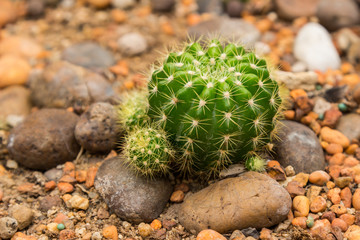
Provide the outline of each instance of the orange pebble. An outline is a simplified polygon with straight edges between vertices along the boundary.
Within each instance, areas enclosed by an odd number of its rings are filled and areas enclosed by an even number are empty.
[[[345,158],[344,162],[344,166],[349,167],[353,167],[359,164],[360,162],[360,161],[355,158],[351,156],[350,156],[346,158]]]
[[[346,148],[345,152],[350,155],[354,155],[356,150],[359,146],[358,144],[352,144],[347,148]]]
[[[118,233],[117,228],[113,225],[109,226],[108,226],[104,228],[102,232],[104,237],[108,239],[117,240],[118,240]]]
[[[113,20],[117,23],[122,23],[126,21],[127,19],[127,17],[126,12],[119,9],[113,9],[111,12],[111,16]]]
[[[290,92],[290,96],[295,100],[300,97],[307,97],[307,93],[302,89],[295,89]]]
[[[353,72],[354,72],[354,68],[353,65],[348,62],[344,62],[343,64],[342,62],[341,69],[341,70],[343,74],[347,74]]]
[[[172,26],[169,22],[165,21],[167,22],[163,22],[161,25],[161,28],[164,33],[168,35],[173,35],[175,34],[174,30]]]
[[[215,231],[210,229],[207,229],[202,231],[197,235],[196,240],[226,240],[226,238],[224,236],[219,233]]]
[[[354,224],[355,220],[355,216],[347,213],[344,214],[339,217],[339,218],[346,222],[348,226],[350,226]]]
[[[80,171],[76,171],[76,177],[75,177],[77,182],[81,183],[86,181],[86,177],[87,173],[85,170],[78,170]]]
[[[162,226],[161,221],[157,220],[159,219],[155,219],[151,222],[150,226],[154,229],[157,230],[161,228]]]
[[[59,182],[57,186],[59,190],[62,193],[70,193],[74,191],[74,189],[73,185],[69,184],[71,183],[62,182],[60,184]]]
[[[68,220],[68,217],[62,213],[61,212],[55,217],[56,218],[52,221],[59,224],[60,223],[62,223],[66,220]]]
[[[193,26],[197,24],[201,21],[201,16],[197,14],[193,13],[191,15],[190,13],[187,17],[187,23],[189,26]]]
[[[330,143],[325,149],[327,153],[331,154],[332,155],[336,154],[337,153],[341,153],[343,152],[343,148],[340,144],[334,143]]]
[[[93,186],[94,184],[95,179],[98,168],[96,167],[90,167],[87,172],[85,184],[86,187],[89,188]]]
[[[300,227],[304,229],[306,229],[307,225],[306,222],[307,218],[305,217],[297,217],[292,220],[292,225]]]
[[[69,174],[74,171],[75,171],[75,166],[73,162],[66,162],[64,165],[63,171],[63,175]]]
[[[50,191],[56,188],[56,184],[55,181],[48,181],[50,182],[46,182],[44,188],[45,186],[45,190],[47,191]]]
[[[344,161],[346,156],[344,154],[340,153],[335,153],[329,160],[329,165],[342,165]]]
[[[31,192],[33,190],[34,184],[32,183],[26,183],[19,185],[17,189],[20,192],[26,193],[27,192]]]
[[[277,166],[281,167],[280,166],[280,163],[279,162],[275,160],[270,160],[272,161],[267,162],[267,167],[271,168]]]
[[[295,117],[295,111],[293,110],[286,110],[284,113],[284,115],[285,119],[289,120],[293,120]]]
[[[332,221],[331,225],[333,228],[338,227],[342,230],[341,231],[345,232],[347,230],[348,226],[345,221],[339,218],[336,218]]]

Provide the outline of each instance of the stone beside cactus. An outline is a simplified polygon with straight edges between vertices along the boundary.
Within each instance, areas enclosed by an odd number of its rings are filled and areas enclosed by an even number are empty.
[[[125,158],[128,162],[130,167],[131,167],[137,172],[141,174],[146,176],[153,177],[166,174],[169,170],[170,162],[174,155],[174,151],[171,146],[169,141],[167,139],[166,133],[162,130],[146,126],[144,127],[136,127],[131,130],[125,138],[125,143],[124,150]]]
[[[169,53],[164,62],[153,71],[148,87],[149,91],[149,109],[148,114],[153,123],[167,132],[179,151],[180,155],[176,162],[181,171],[215,174],[230,164],[248,160],[248,166],[254,166],[251,162],[256,153],[262,150],[276,135],[276,128],[282,107],[282,102],[279,91],[279,87],[275,80],[271,79],[266,61],[247,51],[241,46],[230,43],[226,45],[218,40],[210,40],[204,48],[199,42],[188,43],[182,50]]]

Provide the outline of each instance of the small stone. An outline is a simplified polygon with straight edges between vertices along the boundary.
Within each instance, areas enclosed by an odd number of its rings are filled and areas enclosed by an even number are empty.
[[[346,207],[340,204],[336,204],[332,206],[331,205],[330,210],[333,212],[338,216],[342,215],[343,214],[347,213],[347,211]]]
[[[300,227],[304,229],[306,229],[307,225],[306,220],[308,219],[305,217],[295,217],[292,221],[292,225]]]
[[[343,115],[339,120],[338,124],[336,128],[339,131],[344,134],[347,138],[351,140],[354,139],[359,139],[360,137],[360,127],[357,126],[360,126],[360,115],[355,113],[351,113],[349,114]]]
[[[109,239],[116,240],[118,239],[118,233],[117,228],[113,225],[109,226],[108,226],[104,228],[102,233],[104,237]]]
[[[338,188],[333,188],[335,189],[330,189],[327,194],[328,199],[334,204],[339,204],[341,200],[340,194],[341,190]]]
[[[340,58],[333,43],[330,35],[324,27],[317,23],[308,23],[301,28],[295,40],[294,47],[294,53],[297,59],[305,63],[310,70],[319,70],[324,72],[329,69],[338,69],[340,66]]]
[[[138,231],[140,236],[144,238],[150,236],[153,231],[153,230],[149,224],[144,223],[140,223],[138,227]]]
[[[40,203],[39,210],[43,212],[47,212],[49,210],[53,207],[60,206],[62,201],[61,200],[58,196],[45,196],[44,198],[40,200]]]
[[[256,228],[250,227],[243,229],[240,231],[247,237],[253,237],[254,239],[258,239],[260,234],[259,233]]]
[[[78,209],[87,210],[89,206],[89,200],[86,198],[82,197],[78,195],[73,195],[70,200],[65,203],[71,208]]]
[[[233,231],[230,237],[230,240],[242,240],[246,238],[246,237],[240,230],[237,230]]]
[[[324,142],[325,141],[331,143],[336,143],[341,145],[344,149],[348,147],[350,144],[350,142],[348,138],[340,132],[336,130],[332,129],[329,128],[329,127],[325,127],[321,129],[320,136]]]
[[[316,13],[317,8],[319,0],[276,0],[274,1],[276,8],[277,13],[280,17],[289,20],[293,20],[300,17],[310,17],[315,15]]]
[[[293,181],[295,181],[299,183],[301,187],[302,187],[306,186],[309,178],[309,174],[308,174],[301,172],[297,174],[293,179]]]
[[[155,219],[151,222],[150,226],[155,230],[157,230],[161,228],[162,227],[161,222],[160,220],[156,219]]]
[[[141,54],[147,50],[148,46],[146,39],[141,35],[138,33],[134,32],[132,33],[128,33],[122,36],[118,39],[118,44],[120,51],[124,54],[128,56],[133,56]]]
[[[227,2],[226,7],[226,11],[230,17],[235,18],[240,18],[241,16],[241,14],[244,8],[244,4],[242,2],[235,0],[231,0]]]
[[[344,154],[340,153],[335,153],[329,160],[329,165],[343,165],[343,163],[345,159],[346,156]]]
[[[342,189],[343,188],[347,187],[353,180],[352,177],[339,177],[335,179],[335,182],[336,186],[337,186]]]
[[[59,232],[58,227],[57,229],[58,224],[53,222],[54,223],[51,223],[47,224],[47,230],[51,232],[51,233],[58,234]]]
[[[76,179],[73,177],[69,175],[65,175],[63,176],[59,179],[60,184],[61,183],[63,182],[72,184],[76,183]]]
[[[57,184],[57,186],[60,192],[64,194],[65,193],[70,193],[74,191],[74,189],[73,185],[72,185],[69,183],[63,182],[61,182]]]
[[[312,71],[295,73],[291,72],[280,71],[276,71],[275,73],[274,71],[274,77],[278,82],[282,83],[288,88],[293,90],[296,89],[303,89],[309,91],[315,90],[315,86],[318,80],[318,77],[316,73]]]
[[[325,112],[323,121],[321,123],[322,126],[327,126],[331,128],[334,128],[342,115],[342,113],[336,108],[331,108]]]
[[[179,203],[183,201],[184,197],[185,197],[184,192],[180,191],[182,190],[178,190],[174,192],[173,192],[170,198],[171,203],[172,202]]]
[[[347,230],[348,226],[346,223],[346,222],[339,218],[335,218],[332,222],[331,224],[333,228],[338,227],[340,228],[342,232],[345,232]]]
[[[310,231],[311,235],[315,238],[317,237],[319,239],[326,239],[328,233],[330,233],[331,229],[331,224],[327,219],[323,219],[321,220],[317,220],[314,225],[311,229]]]
[[[343,147],[339,144],[334,143],[330,143],[325,149],[327,153],[333,155],[337,153],[342,153],[343,151]]]
[[[156,12],[168,12],[172,10],[175,4],[175,1],[173,0],[152,0],[151,3],[152,10]]]
[[[347,230],[344,235],[344,237],[348,239],[349,240],[359,240],[360,232],[360,226],[356,225],[351,225]]]
[[[33,217],[34,215],[32,209],[23,205],[15,205],[9,208],[9,212],[10,216],[17,220],[19,230],[25,229],[27,227],[32,223]]]
[[[209,229],[201,231],[198,235],[197,234],[196,240],[211,240],[209,239],[218,240],[226,240],[226,238],[224,236],[217,232],[213,230]]]
[[[360,210],[360,189],[356,189],[353,195],[352,202],[353,207],[357,210]]]
[[[295,181],[291,181],[291,183],[290,181],[286,187],[286,189],[289,193],[292,198],[296,197],[297,196],[302,195],[302,197],[305,193],[305,189],[302,187],[301,187],[299,183]]]
[[[100,9],[104,8],[110,5],[111,1],[112,0],[87,0],[88,3],[93,7]]]
[[[310,201],[311,203],[318,195],[319,197],[320,191],[321,193],[322,188],[317,186],[309,186],[311,187],[307,190],[306,195],[306,196]]]
[[[325,185],[329,180],[330,182],[330,175],[325,172],[321,170],[313,172],[309,176],[309,182],[310,182],[317,185],[321,186]]]
[[[321,196],[317,196],[317,198],[316,196],[312,202],[311,201],[310,207],[310,211],[314,213],[322,212],[326,210],[327,206],[326,200],[322,197]]]
[[[91,240],[102,240],[102,237],[100,232],[94,232],[91,237]]]
[[[12,160],[11,161],[10,159],[6,161],[6,167],[10,169],[17,169],[18,167],[18,165],[16,161]]]
[[[76,239],[76,235],[74,231],[70,229],[64,229],[66,230],[61,230],[59,234],[59,240],[69,240]]]
[[[308,198],[304,196],[296,196],[293,200],[293,205],[294,213],[295,217],[306,217],[309,213],[310,202]]]
[[[334,221],[332,220],[336,218],[336,216],[334,212],[328,211],[329,212],[324,212],[322,216],[321,217],[322,219],[326,219],[330,222]]]
[[[342,215],[339,217],[339,218],[346,222],[348,226],[350,226],[354,224],[355,220],[355,216],[347,213]]]
[[[0,116],[0,120],[6,121],[9,117],[14,116],[21,118],[25,117],[29,114],[31,110],[30,92],[27,88],[17,85],[13,85],[15,86],[10,86],[0,90],[0,110],[1,108]]]
[[[18,228],[18,224],[16,220],[16,219],[8,217],[3,217],[1,218],[0,219],[0,238],[7,239],[11,238],[16,232]]]
[[[24,233],[18,232],[10,239],[13,240],[38,240],[42,239],[40,238],[37,239],[36,237],[25,235]],[[47,238],[46,240],[48,240]]]
[[[54,168],[53,168],[49,170],[47,170],[44,174],[44,175],[48,180],[57,182],[62,176],[62,170]]]
[[[25,59],[34,59],[38,57],[41,53],[43,50],[42,46],[37,42],[34,39],[22,36],[16,35],[11,35],[7,36],[4,36],[0,42],[0,55],[14,55],[22,57]]]
[[[178,224],[173,220],[164,219],[162,222],[163,227],[167,230],[170,230]]]
[[[295,175],[295,171],[293,167],[289,165],[289,167],[288,165],[285,169],[285,172],[287,177],[290,177]]]
[[[96,167],[90,167],[87,172],[86,178],[85,185],[87,188],[92,188],[90,187],[94,186],[94,183],[95,179],[98,168]]]
[[[4,55],[0,57],[0,88],[13,85],[21,85],[25,84],[28,79],[30,72],[31,68],[27,61],[18,56],[14,55]]]

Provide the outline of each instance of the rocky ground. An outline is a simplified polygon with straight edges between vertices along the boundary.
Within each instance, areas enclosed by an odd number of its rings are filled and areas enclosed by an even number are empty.
[[[0,0],[0,239],[26,240],[71,239],[196,239],[200,240],[281,239],[313,239],[360,240],[360,107],[360,21],[359,0],[251,0],[244,2],[234,0],[83,0]],[[268,59],[274,69],[271,75],[288,89],[286,109],[279,142],[274,143],[274,154],[268,157],[266,173],[245,172],[243,164],[236,164],[221,172],[219,178],[206,182],[195,179],[183,179],[173,174],[165,179],[148,180],[135,174],[124,165],[119,147],[123,133],[117,126],[115,107],[128,91],[146,86],[146,77],[152,65],[168,47],[186,40],[189,33],[194,39],[209,34],[237,40]]]

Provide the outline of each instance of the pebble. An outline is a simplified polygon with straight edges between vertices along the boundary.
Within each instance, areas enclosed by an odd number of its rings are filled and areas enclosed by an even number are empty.
[[[70,229],[64,229],[66,230],[61,230],[59,234],[59,240],[69,240],[76,239],[76,235],[74,231]]]
[[[175,4],[175,0],[152,0],[151,3],[152,10],[156,12],[168,12],[172,10]]]
[[[296,197],[294,196],[305,195],[305,189],[302,187],[300,185],[297,181],[292,181],[287,184],[286,189],[289,193],[292,198]]]
[[[150,236],[153,231],[153,230],[150,225],[142,222],[138,226],[138,231],[140,236],[144,238],[148,237],[149,236]]]
[[[124,9],[126,9],[132,7],[136,4],[136,1],[134,0],[112,0],[112,5],[117,8]]]
[[[189,27],[188,34],[196,39],[209,35],[214,34],[221,35],[225,39],[232,40],[236,42],[240,42],[246,46],[250,47],[255,45],[254,44],[258,41],[260,37],[260,33],[254,25],[244,20],[240,19],[232,19],[224,17],[219,17],[221,18],[216,18],[209,20],[201,22],[199,24]]]
[[[359,235],[360,237],[360,226],[356,225],[351,225],[347,230],[344,235],[345,238],[347,238],[347,240],[358,240],[360,239]]]
[[[342,215],[339,218],[346,222],[347,225],[350,226],[354,224],[355,220],[355,216],[347,213]]]
[[[343,214],[347,213],[347,210],[345,206],[341,204],[336,204],[332,206],[331,205],[330,210],[333,212],[338,216],[342,215]]]
[[[341,190],[338,188],[332,188],[334,189],[330,189],[327,194],[328,199],[334,204],[339,204],[341,201],[341,195],[340,197]]]
[[[226,11],[229,16],[233,18],[240,18],[241,16],[241,14],[244,9],[244,4],[240,1],[235,0],[231,0],[227,2],[226,7]]]
[[[294,216],[297,217],[306,217],[309,213],[310,202],[308,198],[304,196],[297,196],[293,199],[293,203],[292,206],[294,210]]]
[[[118,239],[118,232],[116,226],[112,225],[105,227],[102,232],[102,233],[104,237],[109,239],[116,240]]]
[[[339,119],[336,129],[346,136],[347,138],[351,140],[354,139],[359,139],[360,137],[360,115],[355,113],[352,113],[344,115]]]
[[[27,61],[23,59],[23,58],[16,55],[4,55],[0,57],[0,88],[1,88],[13,85],[22,85],[26,83],[28,79],[30,72],[31,68]]]
[[[182,202],[185,196],[184,192],[180,190],[176,190],[178,191],[174,191],[171,196],[170,199],[171,202],[179,203]]]
[[[111,2],[111,0],[87,0],[88,3],[93,7],[100,9],[105,8],[109,6]]]
[[[124,220],[137,223],[144,222],[149,222],[158,217],[163,210],[169,199],[172,192],[172,186],[168,180],[164,179],[149,180],[136,174],[126,167],[122,154],[105,161],[98,169],[95,181],[95,188],[106,202],[110,210],[120,217]]]
[[[296,72],[298,73],[291,72],[287,72],[278,70],[274,72],[274,79],[279,82],[284,84],[287,88],[291,90],[296,89],[303,89],[307,91],[311,91],[315,90],[315,86],[318,81],[318,76],[315,72],[311,71],[307,72]]]
[[[305,187],[307,184],[309,178],[309,174],[308,174],[301,172],[297,174],[293,179],[293,181],[295,181],[299,183],[301,187]]]
[[[91,240],[102,240],[102,237],[100,232],[94,232],[91,237]]]
[[[62,201],[61,200],[59,196],[46,196],[40,200],[39,203],[39,210],[43,212],[46,212],[54,207],[61,206]]]
[[[334,128],[336,125],[338,121],[342,115],[342,113],[336,108],[331,108],[325,112],[323,121],[321,122],[322,126],[327,126],[331,128]]]
[[[7,87],[1,90],[0,91],[0,108],[1,110],[0,115],[0,119],[6,120],[8,117],[13,116],[20,117],[22,118],[26,116],[30,113],[31,109],[30,94],[30,92],[26,87],[16,85],[14,86]]]
[[[226,240],[226,238],[222,235],[219,233],[215,231],[210,229],[205,229],[207,230],[203,230],[197,235],[196,240]]]
[[[330,182],[330,176],[324,171],[320,170],[312,172],[309,176],[309,182],[317,185],[321,186],[325,185],[329,180]]]
[[[118,126],[116,121],[117,117],[116,111],[114,107],[108,103],[101,102],[92,104],[86,112],[82,114],[79,120],[76,125],[75,130],[75,137],[77,141],[83,148],[87,150],[91,153],[107,153],[111,151],[116,146],[118,139],[119,135]]]
[[[285,189],[278,184],[277,182],[266,175],[254,172],[246,172],[238,177],[225,179],[215,183],[187,197],[179,207],[178,216],[180,223],[189,230],[193,229],[199,231],[209,228],[220,233],[224,233],[238,229],[243,229],[249,227],[261,228],[273,226],[286,218],[291,206],[291,198]],[[215,208],[211,206],[219,206]]]
[[[48,224],[47,223],[47,227],[46,225],[48,231],[50,231],[52,233],[57,234],[59,233],[59,229],[57,228],[58,224],[53,222]]]
[[[0,42],[0,55],[8,55],[19,56],[26,59],[32,59],[37,58],[42,51],[43,51],[43,47],[37,42],[34,39],[21,36],[5,36]]]
[[[57,186],[59,190],[62,194],[66,193],[70,193],[74,191],[74,186],[72,184],[64,182],[61,182],[57,184]]]
[[[318,70],[324,72],[329,69],[338,69],[340,66],[340,58],[332,42],[331,36],[326,30],[326,29],[319,24],[315,23],[308,23],[301,28],[297,35],[295,39],[294,46],[294,53],[296,58],[301,61],[305,63],[310,70]]]
[[[26,235],[24,233],[18,232],[10,239],[13,240],[41,240],[41,238],[36,239],[38,238],[35,237]],[[45,239],[48,240],[48,239],[49,238]]]
[[[19,230],[22,230],[29,226],[32,222],[34,215],[33,210],[30,208],[23,205],[14,205],[9,208],[9,210],[8,210],[11,217],[17,220]]]
[[[276,11],[278,15],[282,18],[289,20],[293,20],[300,17],[310,17],[315,15],[316,13],[317,8],[319,0],[275,0],[274,3],[276,7]]]
[[[306,229],[307,225],[306,220],[308,219],[305,217],[295,217],[292,221],[292,225],[300,227],[304,229]]]
[[[44,176],[49,180],[55,181],[57,182],[62,176],[62,170],[55,168],[51,168],[53,169],[47,170],[44,174]]]
[[[311,229],[310,232],[312,236],[312,237],[320,239],[330,239],[328,238],[327,237],[328,233],[330,233],[331,229],[331,224],[327,219],[323,219],[321,220],[317,220],[314,225]]]
[[[63,51],[62,56],[63,59],[73,64],[97,71],[103,70],[115,64],[115,60],[111,53],[96,43],[92,42],[85,42],[79,43],[70,46]]]
[[[6,25],[6,24],[14,21],[17,19],[18,15],[17,11],[18,11],[15,5],[12,1],[8,0],[3,0],[1,1],[0,2],[0,17],[1,15],[0,23],[0,27],[2,27]]]
[[[343,147],[339,144],[334,143],[330,143],[325,149],[327,153],[333,155],[337,153],[342,153],[343,151]]]
[[[15,161],[28,168],[42,170],[47,170],[67,161],[71,161],[77,156],[79,149],[73,133],[78,118],[76,115],[65,110],[55,109],[42,109],[31,114],[20,124],[11,130],[8,141],[7,147],[10,154]],[[47,139],[46,144],[43,143],[43,139]]]
[[[17,169],[18,167],[18,163],[15,161],[10,159],[6,161],[6,167],[10,169]]]
[[[311,187],[307,189],[306,196],[310,201],[311,203],[318,195],[319,197],[319,195],[322,190],[322,188],[317,186],[309,186]]]
[[[250,227],[243,229],[240,231],[247,237],[252,237],[256,239],[258,239],[260,234],[259,233],[256,228]]]
[[[16,220],[16,219],[8,217],[3,217],[1,218],[0,219],[0,238],[7,239],[11,238],[16,232],[18,228],[18,224]]]
[[[353,180],[353,178],[351,177],[339,177],[335,179],[335,185],[341,188],[341,189],[347,187]]]
[[[78,209],[87,210],[89,206],[89,200],[86,198],[82,197],[78,195],[73,195],[67,202],[66,200],[66,205],[71,208],[76,209]]]
[[[146,51],[148,49],[148,45],[147,41],[141,34],[134,32],[130,33],[128,33],[122,36],[118,39],[118,46],[120,50],[124,55],[131,56],[139,55]]]
[[[333,228],[338,227],[340,228],[342,232],[345,232],[347,230],[348,226],[346,222],[339,218],[335,218],[332,222],[331,224]]]
[[[357,210],[360,210],[360,189],[356,189],[353,195],[352,202],[353,207]]]
[[[348,138],[338,130],[332,129],[328,127],[323,127],[320,132],[320,136],[322,140],[327,142],[329,143],[333,143],[340,144],[345,150],[350,144],[350,142]]]
[[[220,0],[197,0],[198,10],[199,13],[201,14],[205,13],[209,13],[220,16],[223,12],[223,2]]]
[[[31,78],[29,82],[32,102],[37,106],[41,108],[45,107],[52,108],[64,108],[73,107],[76,111],[81,111],[94,102],[105,102],[114,101],[116,98],[110,83],[102,76],[84,68],[67,62],[59,61],[47,66],[43,72]]]
[[[313,131],[309,128],[299,123],[291,121],[285,120],[281,122],[283,123],[283,127],[279,131],[279,138],[283,140],[275,143],[275,150],[278,156],[277,160],[281,163],[282,166],[286,167],[289,165],[293,166],[295,172],[301,172],[308,173],[325,168],[325,160],[322,148],[317,137]]]
[[[327,206],[326,199],[321,196],[316,196],[311,202],[310,207],[310,211],[314,213],[322,212],[326,210]]]
[[[45,2],[41,0],[29,0],[27,6],[27,13],[28,15],[33,17],[37,17],[41,16],[44,12],[45,8]]]
[[[358,23],[360,19],[359,8],[354,0],[343,0],[339,2],[336,0],[321,0],[318,6],[317,12],[316,14],[321,24],[327,28],[332,31],[337,30],[341,28],[348,27],[354,25]]]

